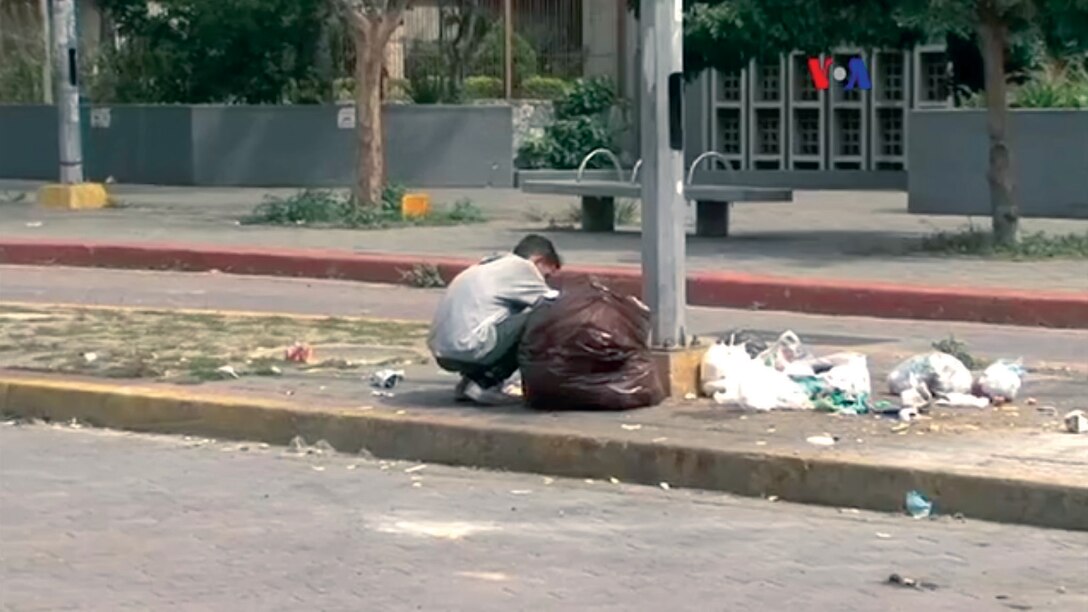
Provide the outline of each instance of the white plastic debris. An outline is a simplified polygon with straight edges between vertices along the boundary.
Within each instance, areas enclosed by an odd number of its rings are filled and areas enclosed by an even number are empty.
[[[1088,432],[1088,415],[1082,410],[1075,410],[1066,414],[1063,419],[1067,431],[1071,433],[1075,433],[1079,434]]]
[[[373,387],[381,389],[392,389],[405,379],[405,372],[401,370],[383,369],[372,374],[370,381]]]
[[[871,379],[866,356],[860,353],[847,352],[833,354],[819,359],[810,359],[805,361],[814,371],[821,372],[816,375],[833,388],[841,391],[855,398],[871,395],[872,391]]]
[[[836,444],[835,438],[827,434],[822,435],[806,437],[806,441],[811,444],[819,446],[832,446]]]
[[[636,431],[642,428],[642,424],[621,424],[621,428],[628,431]]]
[[[704,354],[700,366],[700,381],[704,395],[711,396],[721,393],[733,398],[738,396],[737,388],[740,380],[752,362],[744,344],[738,345],[727,345],[721,341],[710,346]]]
[[[986,408],[990,405],[990,399],[986,397],[982,397],[969,394],[957,393],[950,393],[942,396],[935,402],[938,406],[959,407]]]
[[[236,379],[241,377],[239,375],[233,367],[229,365],[225,365],[216,369],[216,372]]]
[[[973,379],[970,370],[954,356],[939,351],[911,357],[898,365],[888,376],[887,380],[890,392],[898,396],[908,389],[918,389],[921,384],[933,395],[941,395],[951,393],[970,393],[973,383]]]
[[[978,380],[977,387],[980,393],[994,401],[1011,401],[1016,398],[1022,385],[1022,378],[1025,372],[1021,360],[999,360],[986,368]]]
[[[96,353],[92,352],[86,352],[81,354],[83,358],[86,363],[94,363],[98,357]]]
[[[811,356],[800,339],[793,331],[786,331],[770,346],[756,357],[756,361],[783,372],[790,363],[807,359]]]
[[[745,408],[753,410],[766,411],[779,409],[786,410],[801,410],[814,408],[808,391],[783,372],[761,364],[753,362],[742,378],[737,389],[738,395],[736,403]],[[719,401],[717,393],[714,400]]]

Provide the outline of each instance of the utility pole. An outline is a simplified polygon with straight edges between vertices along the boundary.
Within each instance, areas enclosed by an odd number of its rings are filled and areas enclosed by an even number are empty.
[[[508,101],[513,99],[514,62],[513,51],[513,40],[514,36],[513,19],[513,11],[512,0],[504,0],[504,73],[505,96]]]
[[[677,349],[686,346],[685,310],[686,304],[686,202],[684,194],[683,149],[683,0],[640,0],[639,28],[641,45],[640,110],[640,146],[642,158],[641,183],[643,208],[642,223],[642,266],[644,283],[643,292],[652,313],[651,345],[656,349]]]
[[[70,185],[83,183],[82,146],[80,127],[80,106],[78,63],[78,45],[76,30],[75,0],[53,0],[53,32],[55,55],[57,61],[56,84],[58,120],[60,175],[60,183]]]
[[[44,52],[44,59],[41,69],[42,100],[44,104],[53,104],[53,90],[54,86],[52,73],[53,61],[53,55],[52,51],[53,41],[50,24],[49,0],[39,0],[39,15],[42,25],[42,41]]]

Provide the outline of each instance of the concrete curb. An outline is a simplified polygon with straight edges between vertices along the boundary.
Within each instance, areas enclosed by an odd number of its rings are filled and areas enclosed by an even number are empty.
[[[301,407],[275,401],[124,385],[0,376],[0,413],[61,421],[75,419],[100,427],[256,441],[282,445],[298,434],[311,442],[324,438],[339,451],[353,453],[365,448],[378,457],[585,478],[618,478],[624,482],[715,490],[750,496],[776,495],[785,501],[901,512],[905,490],[918,489],[931,492],[943,513],[962,513],[970,518],[1066,529],[1088,530],[1088,483],[1077,486],[1032,481],[1014,477],[927,470],[810,455],[727,450],[690,445],[647,442],[623,433],[600,437],[530,425],[515,427],[440,416],[421,417],[351,409]]]
[[[970,321],[982,323],[1088,329],[1088,294],[1068,292],[1038,292],[960,288],[935,288],[890,284],[798,279],[706,272],[690,273],[687,284],[688,304],[695,306],[754,308],[820,314],[867,316],[885,318]],[[155,270],[203,271],[215,270],[237,274],[337,279],[379,283],[406,284],[404,273],[420,265],[433,265],[447,281],[474,261],[426,255],[361,254],[322,250],[262,249],[160,244],[112,244],[69,241],[35,241],[6,239],[0,242],[0,264],[73,266]],[[625,291],[641,295],[642,284],[640,272],[633,268],[570,266],[563,276],[594,274]]]

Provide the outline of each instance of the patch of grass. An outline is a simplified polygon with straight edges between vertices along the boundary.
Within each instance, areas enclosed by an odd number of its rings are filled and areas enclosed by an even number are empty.
[[[196,383],[234,378],[219,370],[229,364],[239,376],[276,376],[293,371],[297,373],[319,369],[358,370],[378,362],[415,363],[423,357],[422,343],[428,329],[422,324],[378,320],[333,318],[317,319],[261,316],[179,313],[151,310],[115,310],[42,306],[35,309],[0,308],[0,319],[19,319],[19,324],[0,325],[0,367],[113,378],[141,378],[183,383]],[[317,361],[307,364],[285,362],[284,350],[297,341],[313,345]]]
[[[961,362],[969,369],[973,370],[977,369],[981,369],[987,365],[986,360],[977,357],[970,352],[968,346],[951,335],[947,338],[930,344],[934,350],[953,356]]]
[[[1038,232],[1023,235],[1019,243],[1013,246],[1003,246],[995,244],[991,233],[974,228],[958,232],[940,232],[931,236],[924,238],[920,246],[921,251],[934,253],[981,256],[1011,259],[1051,259],[1055,258],[1088,259],[1088,232],[1077,234],[1054,235]]]
[[[323,189],[306,189],[286,197],[268,197],[249,214],[239,221],[244,225],[290,225],[320,228],[379,229],[410,226],[453,225],[480,223],[486,221],[484,213],[470,199],[457,200],[451,207],[434,206],[426,216],[406,218],[401,215],[401,201],[407,190],[401,185],[389,185],[383,191],[382,200],[378,206],[360,206],[353,196]]]

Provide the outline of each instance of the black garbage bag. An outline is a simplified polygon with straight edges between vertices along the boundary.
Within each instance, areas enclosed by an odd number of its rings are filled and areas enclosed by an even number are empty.
[[[582,279],[566,283],[560,297],[537,308],[530,316],[519,349],[519,362],[526,400],[532,408],[548,410],[626,410],[659,404],[665,397],[663,385],[647,344],[650,323],[648,308],[632,297],[620,295],[594,280]]]

